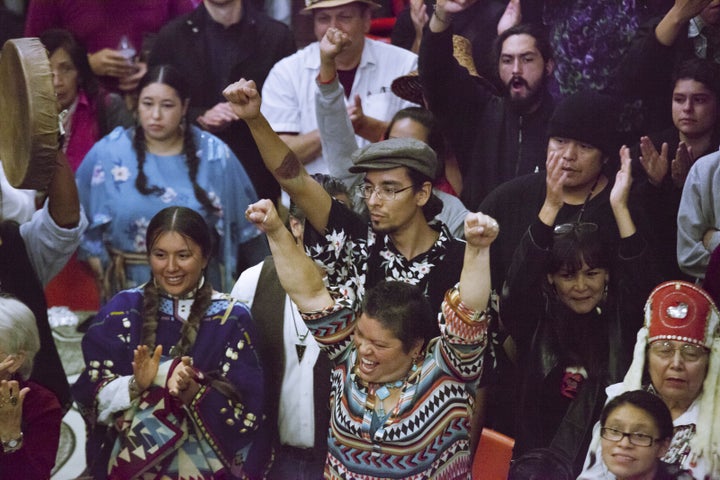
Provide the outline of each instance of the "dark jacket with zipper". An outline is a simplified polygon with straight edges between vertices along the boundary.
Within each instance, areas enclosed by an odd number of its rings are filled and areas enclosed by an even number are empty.
[[[459,65],[453,56],[452,28],[436,34],[426,29],[421,45],[419,57],[419,71],[424,93],[430,109],[438,119],[456,157],[463,177],[463,189],[461,198],[468,209],[474,211],[489,192],[500,184],[516,177],[545,169],[547,141],[547,125],[555,107],[552,97],[545,91],[538,109],[532,113],[523,116],[512,107],[507,95],[498,96],[484,81],[470,75],[467,70]]]

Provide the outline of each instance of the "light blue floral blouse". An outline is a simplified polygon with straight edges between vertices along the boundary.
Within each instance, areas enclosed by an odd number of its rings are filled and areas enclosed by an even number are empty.
[[[208,194],[211,200],[220,210],[208,213],[195,197],[184,154],[161,156],[147,152],[144,168],[148,184],[160,187],[164,192],[159,195],[142,195],[135,186],[138,170],[137,158],[132,147],[133,129],[118,127],[95,144],[85,157],[75,174],[81,202],[91,223],[80,247],[80,257],[99,256],[106,266],[109,261],[108,247],[124,252],[144,253],[146,249],[145,240],[146,229],[152,217],[163,208],[176,205],[186,206],[202,213],[208,225],[218,235],[220,263],[225,267],[221,285],[223,289],[232,285],[238,246],[261,234],[244,216],[245,207],[258,199],[250,180],[239,161],[226,144],[208,132],[192,127],[200,163],[196,181]],[[147,265],[127,265],[125,289],[142,284],[151,277]],[[214,284],[221,279],[218,265],[209,272]]]

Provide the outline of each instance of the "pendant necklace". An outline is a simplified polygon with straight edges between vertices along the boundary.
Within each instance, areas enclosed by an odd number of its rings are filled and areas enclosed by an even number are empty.
[[[301,363],[305,353],[307,347],[304,343],[310,333],[309,328],[304,334],[300,334],[297,326],[296,319],[294,312],[294,309],[291,305],[292,320],[298,342],[295,343],[296,352],[298,359],[298,363]]]

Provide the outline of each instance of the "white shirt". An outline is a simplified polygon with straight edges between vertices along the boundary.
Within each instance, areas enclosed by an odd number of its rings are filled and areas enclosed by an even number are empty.
[[[314,426],[314,394],[313,369],[319,355],[320,348],[304,323],[295,304],[285,295],[283,322],[283,340],[285,355],[285,366],[281,388],[278,417],[278,427],[281,444],[302,448],[313,448],[315,439]],[[242,272],[230,295],[252,307],[259,277],[263,264],[262,262]],[[297,343],[306,347],[301,363],[299,361],[296,349]],[[300,341],[298,335],[305,340]]]
[[[319,42],[314,42],[298,52],[281,60],[273,67],[265,81],[262,92],[262,112],[276,132],[304,134],[318,129],[315,110],[316,79],[320,68],[320,57]],[[346,101],[353,102],[356,94],[360,96],[364,114],[383,121],[389,121],[398,110],[413,105],[392,93],[391,88],[392,81],[396,78],[417,69],[417,56],[409,50],[366,38],[363,51],[350,94],[346,96]],[[322,155],[305,165],[309,173],[329,173],[327,164]],[[358,146],[362,147],[370,142],[357,135]]]

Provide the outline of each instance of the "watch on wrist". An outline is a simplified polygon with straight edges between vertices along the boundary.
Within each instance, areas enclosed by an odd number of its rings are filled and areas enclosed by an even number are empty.
[[[23,434],[24,433],[20,432],[19,436],[15,438],[11,439],[7,441],[2,441],[2,448],[4,453],[12,453],[22,448],[23,442]]]
[[[129,385],[129,395],[131,400],[132,400],[140,396],[142,392],[140,390],[139,386],[138,386],[134,375],[130,378]]]

